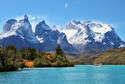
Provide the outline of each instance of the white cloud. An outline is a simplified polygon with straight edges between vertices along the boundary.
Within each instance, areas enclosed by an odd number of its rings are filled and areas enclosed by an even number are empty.
[[[36,17],[33,17],[30,19],[35,20]]]
[[[66,9],[68,7],[68,3],[66,3],[65,6]]]
[[[38,20],[40,17],[41,16],[37,16]]]

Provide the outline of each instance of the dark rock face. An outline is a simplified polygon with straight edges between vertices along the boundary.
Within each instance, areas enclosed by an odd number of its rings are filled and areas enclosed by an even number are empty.
[[[124,45],[125,45],[125,42],[122,41],[119,36],[115,33],[114,28],[113,30],[106,33],[105,34],[105,39],[102,40],[102,42],[99,42],[89,43],[87,47],[86,45],[86,49],[89,48],[89,45],[91,49],[93,47],[91,46],[95,46],[96,47],[92,49],[103,50],[104,51],[110,49],[119,48],[121,44]]]
[[[64,51],[71,51],[69,52],[77,51],[77,49],[75,49],[72,45],[68,43],[66,36],[64,33],[60,33],[58,30],[54,30],[54,31],[51,29],[50,28],[45,22],[45,21],[40,22],[37,26],[36,25],[35,36],[39,39],[40,39],[41,44],[43,44],[47,46],[48,46],[49,49],[49,45],[55,45],[50,47],[54,50],[55,50],[56,46],[59,44]]]
[[[52,38],[51,34],[53,34],[53,32],[45,22],[46,21],[44,21],[40,22],[40,23],[36,25],[35,34],[36,37],[42,39],[43,42],[49,42],[52,41],[50,40],[55,41],[55,39],[50,39]]]
[[[25,14],[24,19],[20,20],[18,24],[20,25],[16,26],[18,25],[14,26],[17,27],[16,32],[17,34],[28,40],[33,40],[35,37],[31,27],[31,25],[28,19],[28,15],[27,17]]]
[[[18,36],[13,35],[13,36],[8,37],[1,39],[1,42],[5,43],[3,44],[4,46],[5,47],[9,45],[13,45],[14,44],[18,49],[24,47],[31,47],[31,46],[27,40],[23,39],[22,39]]]

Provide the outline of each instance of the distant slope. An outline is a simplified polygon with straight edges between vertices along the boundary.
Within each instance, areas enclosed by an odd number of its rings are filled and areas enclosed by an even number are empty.
[[[99,56],[96,60],[95,59],[93,63],[95,64],[98,63],[102,63],[108,65],[125,65],[125,48],[121,48],[117,49],[113,49],[106,51],[103,55]]]
[[[83,56],[67,56],[67,59],[75,65],[83,64],[82,65],[84,64],[85,65],[92,65],[94,60],[100,56],[100,54],[94,54],[96,55]]]
[[[125,48],[119,48],[117,49],[111,49],[106,51],[102,54],[98,54],[85,56],[67,56],[68,60],[74,64],[86,64],[84,65],[91,64],[96,64],[101,63],[105,65],[125,65]]]
[[[70,56],[89,56],[87,55],[91,56],[90,55],[100,54],[104,53],[104,51],[94,50],[83,50],[79,52],[65,52],[65,55]]]

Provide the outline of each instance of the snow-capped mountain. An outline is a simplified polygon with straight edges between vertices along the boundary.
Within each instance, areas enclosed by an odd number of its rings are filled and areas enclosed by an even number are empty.
[[[73,46],[79,50],[89,49],[98,50],[105,50],[115,48],[123,47],[125,46],[125,42],[121,40],[119,36],[116,34],[114,29],[109,25],[98,22],[90,21],[81,22],[83,21],[78,21],[72,20],[74,21],[70,21],[66,26],[66,29],[60,31],[66,34],[67,38],[69,43],[73,45]]]
[[[4,25],[2,34],[0,36],[1,39],[4,38],[12,36],[19,36],[20,38],[25,39],[29,41],[34,43],[34,42],[38,43],[38,41],[35,37],[31,27],[31,25],[29,21],[27,16],[25,14],[24,19],[18,21],[14,19],[8,20],[5,25]]]
[[[1,33],[6,33],[7,32],[12,28],[10,27],[18,21],[14,19],[10,19],[10,21],[9,19],[3,27],[3,32]]]
[[[30,23],[28,19],[27,15],[25,15],[24,18],[18,21],[15,19],[11,19],[7,21],[3,28],[3,32],[0,35],[0,42],[4,43],[4,47],[5,46],[12,44],[16,45],[17,48],[26,47],[33,47],[37,49],[37,50],[48,51],[52,51],[56,49],[54,48],[56,48],[58,44],[60,44],[63,50],[66,51],[77,51],[77,49],[75,49],[72,45],[68,43],[66,36],[64,33],[61,33],[57,30],[53,30],[44,22],[46,21],[39,22],[36,26],[35,33],[33,33],[31,24]]]
[[[66,25],[66,29],[61,29],[59,32],[54,24],[52,27],[49,27],[44,20],[40,22],[37,24],[35,29],[35,33],[33,33],[31,24],[30,23],[27,16],[25,14],[24,18],[18,21],[15,19],[9,19],[3,27],[3,31],[0,35],[0,42],[3,42],[5,46],[12,44],[16,45],[17,48],[26,47],[33,47],[37,49],[37,50],[48,51],[54,51],[59,43],[64,51],[69,51],[71,52],[76,51],[80,50],[79,51],[87,49],[90,50],[106,50],[114,48],[125,47],[125,42],[121,40],[119,36],[116,34],[114,29],[109,25],[98,22],[90,21],[84,21],[86,22],[78,21],[74,21],[76,20],[71,21]]]
[[[47,42],[48,44],[46,45],[50,44],[53,45],[57,45],[57,44],[61,45],[62,48],[67,51],[77,51],[72,45],[68,43],[66,36],[64,33],[61,33],[57,30],[53,30],[44,22],[46,21],[41,21],[43,22],[39,22],[36,26],[35,33],[36,38],[40,41],[39,42],[45,45]],[[51,46],[51,48],[54,47],[52,48],[56,48],[56,46]],[[48,48],[50,48],[49,46]]]
[[[59,44],[64,40],[62,39],[67,39],[65,37],[67,36],[63,33],[61,33],[57,30],[53,31],[45,22],[46,21],[41,21],[43,22],[38,22],[40,23],[36,25],[35,34],[36,38],[41,42],[39,43],[47,42],[51,42],[52,43],[53,42]],[[66,41],[67,43],[67,40]]]

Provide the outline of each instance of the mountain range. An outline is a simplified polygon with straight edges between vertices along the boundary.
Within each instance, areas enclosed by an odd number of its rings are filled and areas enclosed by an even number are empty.
[[[74,20],[72,21],[71,21],[66,25],[66,29],[60,31],[66,34],[68,42],[73,45],[76,49],[81,50],[87,50],[85,49],[92,50],[99,50],[104,51],[109,49],[120,48],[118,47],[123,47],[125,46],[125,42],[122,40],[121,39],[116,33],[114,29],[114,28],[109,25],[98,22],[90,21],[83,21],[85,22],[80,21],[82,22]]]
[[[19,49],[23,47],[32,47],[38,49],[36,50],[45,51],[53,51],[58,46],[56,45],[60,45],[63,50],[69,52],[75,52],[85,50],[99,50],[104,51],[110,49],[116,48],[123,47],[125,46],[125,42],[121,40],[119,36],[118,36],[113,28],[109,25],[98,22],[90,21],[84,21],[86,22],[78,21],[74,20],[69,22],[66,26],[66,29],[61,30],[57,30],[57,28],[54,24],[52,27],[49,27],[44,20],[40,22],[36,25],[35,32],[32,31],[32,26],[29,21],[27,15],[25,15],[24,18],[19,20],[13,19],[8,20],[4,26],[3,25],[3,30],[1,34],[0,35],[0,43],[5,46],[7,46],[11,44],[14,44]]]

